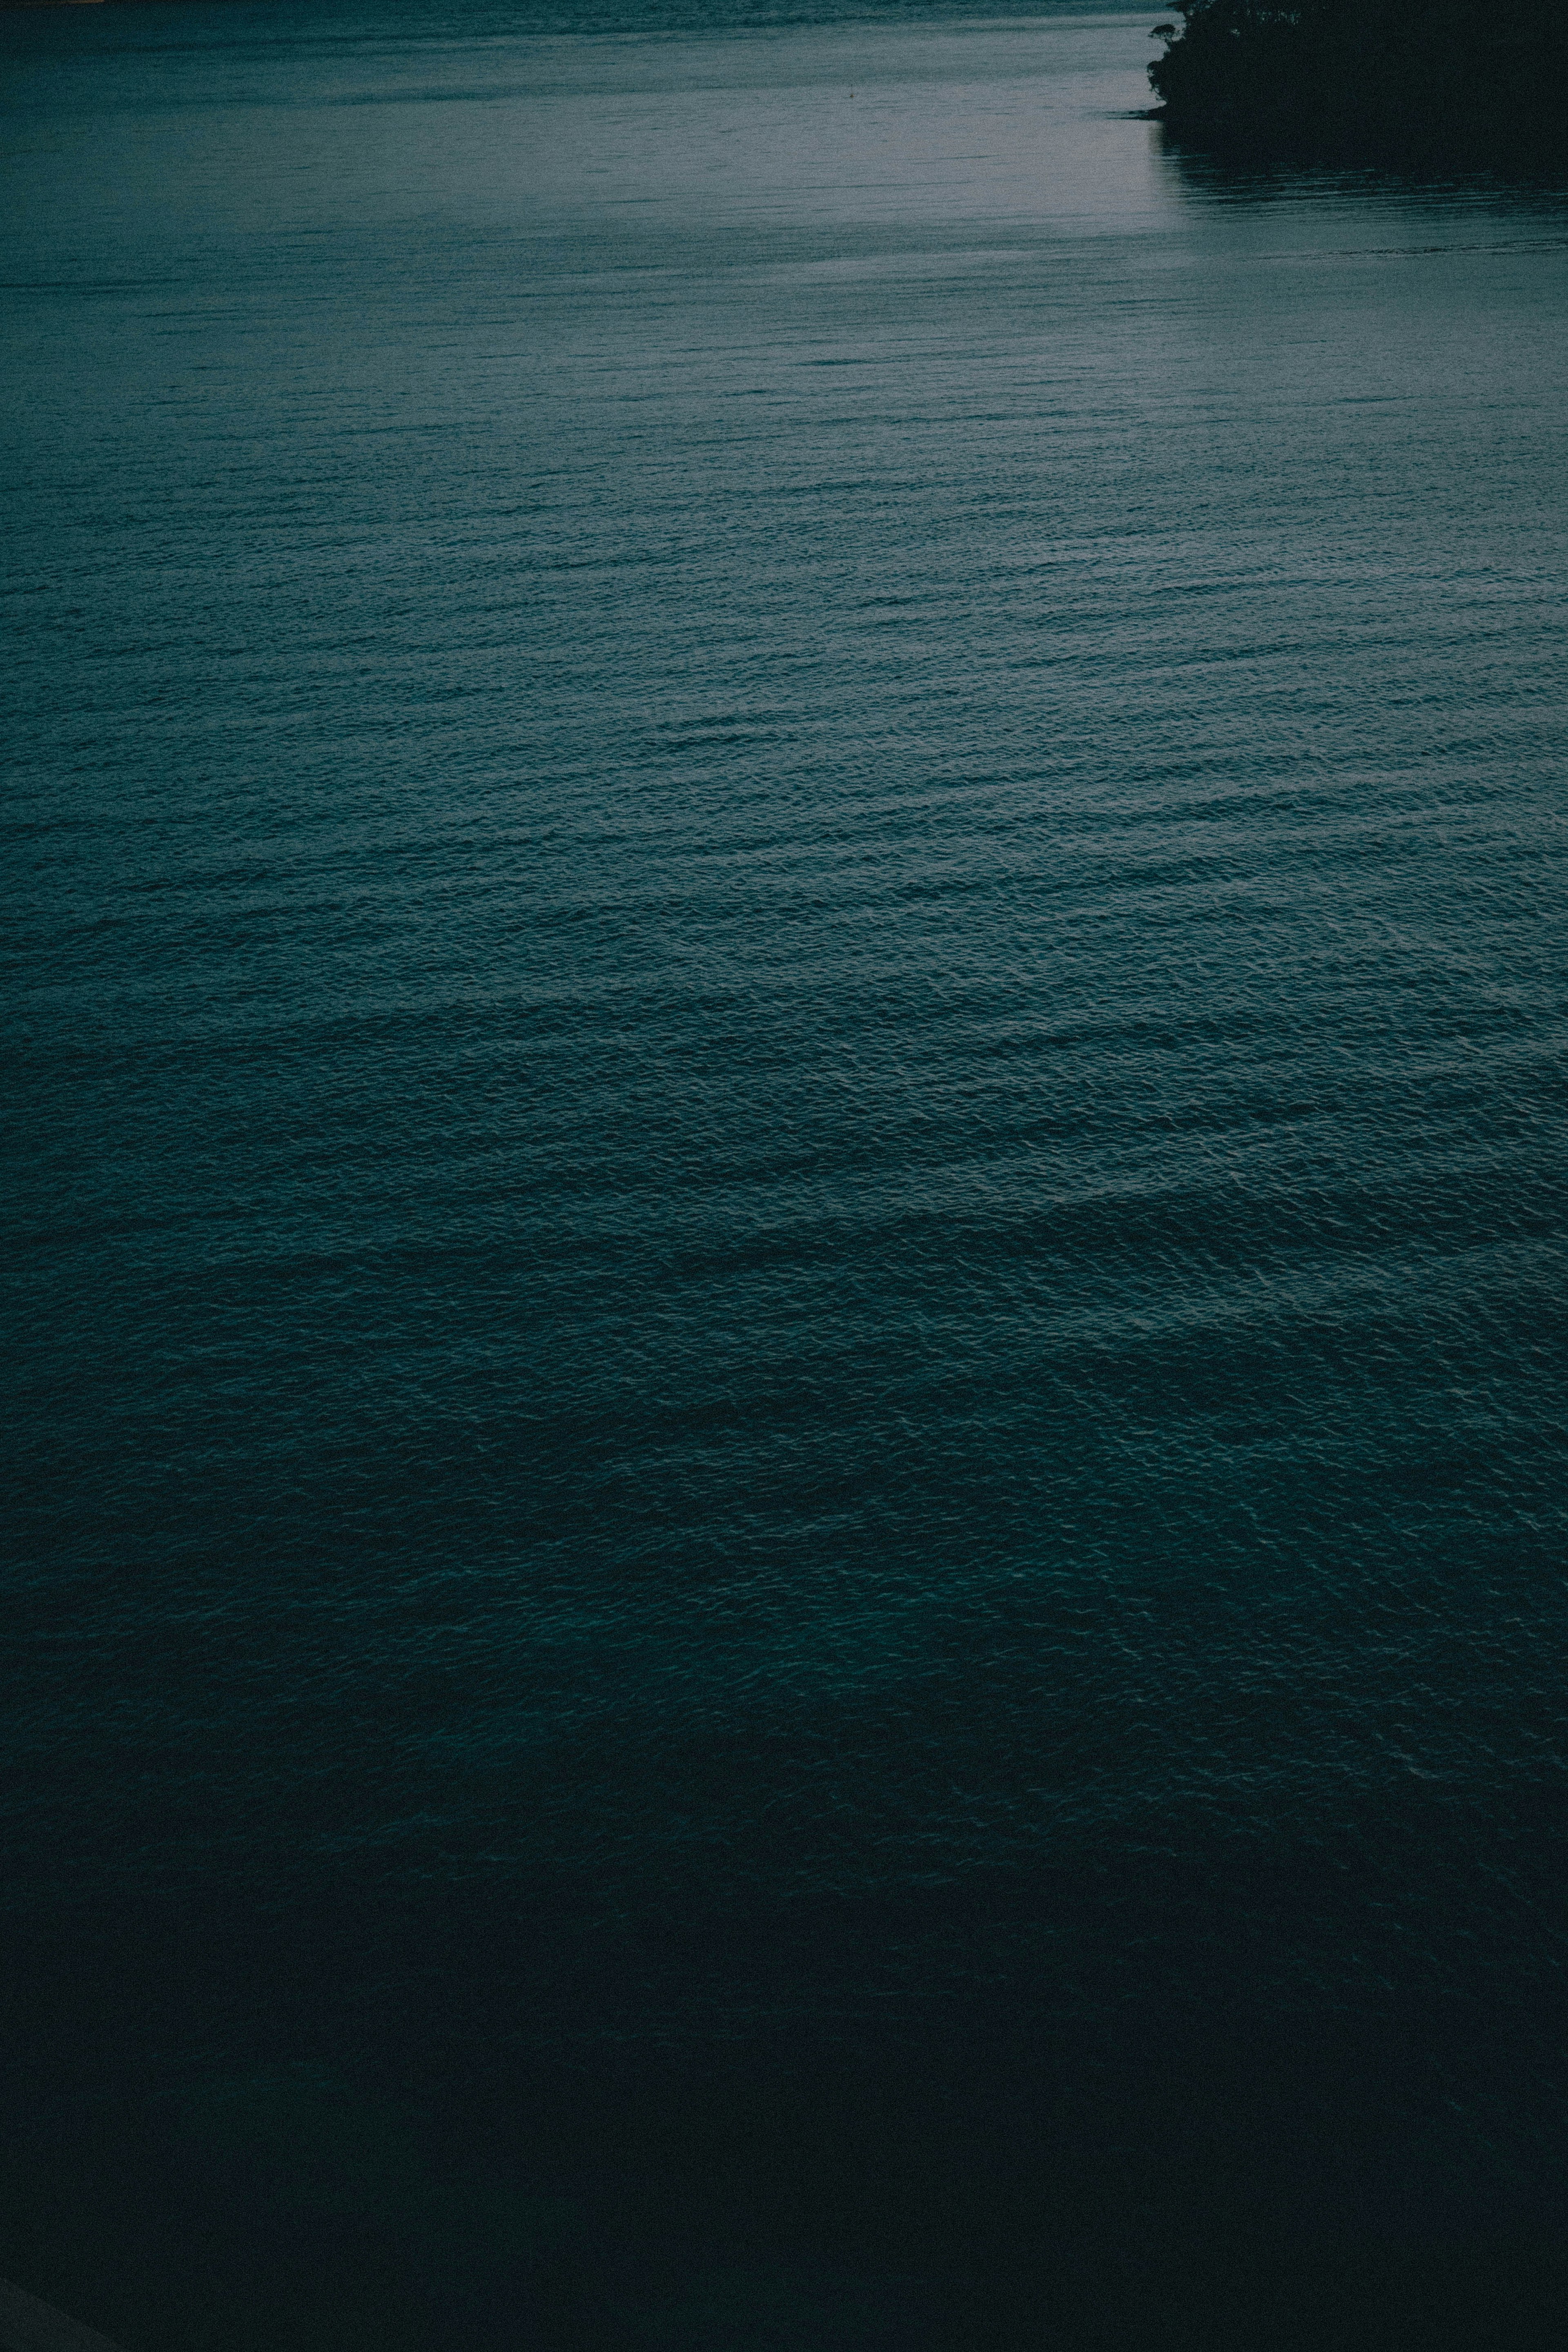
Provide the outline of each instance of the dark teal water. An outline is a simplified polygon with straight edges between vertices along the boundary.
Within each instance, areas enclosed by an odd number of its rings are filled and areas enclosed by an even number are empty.
[[[141,2351],[317,2345],[579,2351],[1556,2343],[1567,2311],[1563,1461],[1568,200],[1545,188],[1222,173],[1137,120],[1145,19],[237,5],[7,16],[4,42],[9,1519],[4,2268]]]

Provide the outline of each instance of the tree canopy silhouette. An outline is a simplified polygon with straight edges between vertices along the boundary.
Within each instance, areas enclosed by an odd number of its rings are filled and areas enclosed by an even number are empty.
[[[1568,161],[1564,107],[1568,83],[1568,21],[1558,0],[1175,0],[1180,21],[1154,27],[1167,47],[1149,74],[1171,130],[1214,142],[1263,151],[1437,156],[1490,161]]]

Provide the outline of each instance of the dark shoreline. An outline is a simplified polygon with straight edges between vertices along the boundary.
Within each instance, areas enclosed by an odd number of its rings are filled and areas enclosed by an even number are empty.
[[[1510,148],[1409,140],[1352,139],[1293,129],[1289,135],[1270,136],[1269,130],[1173,119],[1163,109],[1150,109],[1134,118],[1160,126],[1169,150],[1248,171],[1328,171],[1387,173],[1429,182],[1480,176],[1492,183],[1560,187],[1568,178],[1568,152],[1515,145]]]
[[[1185,152],[1253,168],[1379,170],[1417,174],[1425,178],[1479,173],[1508,181],[1561,184],[1568,175],[1568,130],[1562,143],[1487,142],[1366,133],[1359,136],[1306,125],[1243,124],[1189,116],[1174,117],[1167,109],[1151,108],[1133,118],[1159,125],[1170,144]]]
[[[1568,84],[1568,34],[1538,0],[1503,0],[1488,11],[1472,0],[1452,0],[1446,9],[1424,12],[1404,0],[1301,0],[1272,7],[1262,0],[1176,0],[1179,21],[1155,26],[1167,47],[1149,72],[1159,104],[1150,115],[1182,142],[1253,162],[1311,163],[1538,173],[1568,165],[1568,117],[1560,94]]]

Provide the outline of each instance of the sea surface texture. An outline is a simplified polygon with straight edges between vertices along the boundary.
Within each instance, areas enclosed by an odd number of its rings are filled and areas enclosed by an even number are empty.
[[[232,3],[8,15],[2,123],[8,1528],[2,2270],[141,2352],[824,2352],[1557,2344],[1568,2321],[1564,1496],[1568,199],[1549,186],[1224,171],[1143,121],[1146,16]]]

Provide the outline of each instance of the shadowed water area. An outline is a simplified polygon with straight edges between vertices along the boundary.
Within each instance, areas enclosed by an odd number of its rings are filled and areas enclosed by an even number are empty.
[[[1568,201],[1549,187],[1218,169],[1143,122],[1144,16],[831,17],[234,2],[4,18],[4,198],[8,1524],[3,2270],[140,2352],[767,2352],[1558,2342],[1567,2312],[1563,1419]]]

